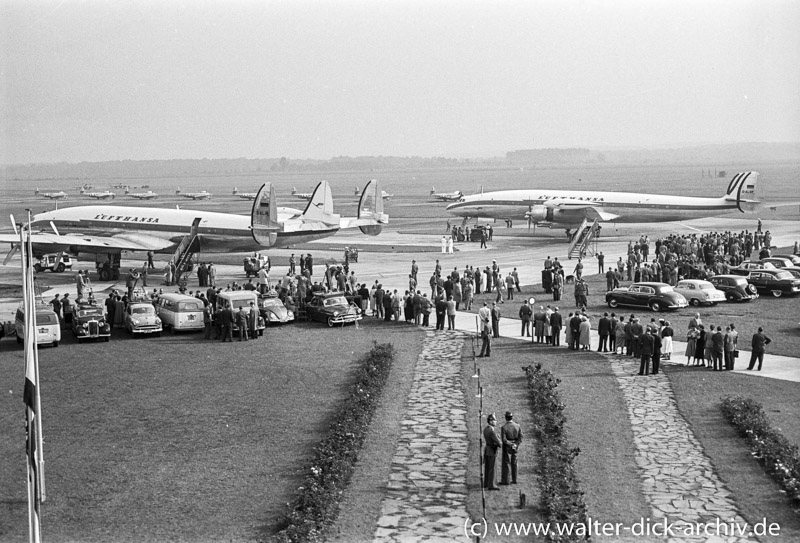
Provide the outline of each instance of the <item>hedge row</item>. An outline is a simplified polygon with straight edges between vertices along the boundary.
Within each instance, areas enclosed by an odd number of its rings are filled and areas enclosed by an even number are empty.
[[[273,540],[284,543],[311,542],[323,541],[325,531],[330,528],[337,518],[343,491],[349,484],[358,456],[366,437],[370,423],[389,373],[394,357],[394,350],[391,344],[375,344],[358,368],[355,381],[347,397],[335,412],[328,434],[315,449],[314,457],[306,470],[305,485],[278,526],[279,532]]]
[[[737,397],[722,397],[721,409],[728,420],[735,425],[740,434],[745,437],[751,447],[753,456],[762,464],[764,468],[778,483],[790,498],[796,501],[800,499],[800,455],[797,445],[790,443],[786,437],[778,431],[772,428],[760,404],[752,399]]]
[[[549,523],[556,524],[588,527],[585,502],[577,478],[574,462],[581,449],[568,447],[565,431],[566,418],[563,412],[564,406],[556,389],[559,382],[549,371],[542,369],[541,364],[525,367],[532,405],[533,419],[533,432],[538,441],[538,477],[542,495],[542,505]],[[582,534],[563,535],[552,531],[548,534],[548,541],[587,541],[586,530],[575,530]]]

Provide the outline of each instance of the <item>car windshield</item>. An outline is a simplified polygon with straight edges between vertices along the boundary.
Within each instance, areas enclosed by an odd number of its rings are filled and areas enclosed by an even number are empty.
[[[663,285],[665,286],[661,286],[658,290],[659,292],[664,293],[673,292],[674,290],[672,286],[668,285]]]
[[[342,296],[335,296],[337,297],[326,298],[324,301],[324,306],[328,307],[332,306],[343,305],[347,305],[346,299]]]
[[[139,306],[133,307],[131,313],[134,314],[154,314],[154,307],[150,305],[146,306],[142,305],[144,306]]]
[[[268,298],[262,300],[262,307],[267,308],[278,308],[282,306],[283,305],[278,298]]]
[[[78,317],[103,317],[103,310],[100,308],[90,308],[88,309],[83,309],[78,311]]]
[[[794,277],[790,272],[786,271],[782,271],[775,273],[774,276],[777,279],[793,279]]]

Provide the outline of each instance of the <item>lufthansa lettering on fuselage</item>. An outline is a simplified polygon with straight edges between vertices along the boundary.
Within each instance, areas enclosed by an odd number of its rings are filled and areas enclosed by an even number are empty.
[[[94,219],[99,220],[122,222],[149,223],[159,223],[159,217],[142,217],[120,216],[114,216],[101,214],[97,214]]]
[[[582,196],[546,195],[541,195],[537,198],[540,200],[563,199],[566,200],[575,200],[597,202],[604,202],[604,198],[598,197]]]

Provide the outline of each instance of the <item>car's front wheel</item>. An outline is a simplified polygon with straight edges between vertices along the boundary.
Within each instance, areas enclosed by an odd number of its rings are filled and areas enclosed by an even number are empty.
[[[649,305],[650,309],[655,312],[660,312],[662,308],[661,303],[658,301],[651,301]]]
[[[777,298],[782,296],[783,292],[780,290],[772,290],[771,292],[773,296]]]
[[[59,263],[57,266],[55,271],[58,273],[60,273],[64,272],[65,268],[65,267],[64,263]]]
[[[333,327],[335,323],[334,322],[334,318],[332,317],[328,317],[327,320],[327,324],[329,327]]]
[[[701,303],[699,299],[693,298],[690,301],[691,305],[696,307],[701,305]]]
[[[609,307],[613,308],[617,308],[619,305],[619,303],[617,299],[612,297],[607,302]]]

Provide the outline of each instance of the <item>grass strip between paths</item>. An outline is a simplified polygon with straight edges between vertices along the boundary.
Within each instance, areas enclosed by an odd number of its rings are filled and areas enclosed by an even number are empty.
[[[581,449],[577,448],[570,448],[567,442],[565,430],[566,420],[563,412],[564,407],[556,390],[559,380],[538,363],[534,366],[526,366],[525,370],[531,396],[534,433],[538,441],[538,470],[543,506],[549,522],[553,525],[571,526],[577,529],[568,534],[552,529],[548,535],[549,541],[587,541],[587,518],[585,501],[578,482],[574,461]]]
[[[334,415],[328,435],[315,449],[315,454],[308,468],[304,485],[279,527],[280,532],[274,536],[274,541],[291,543],[322,541],[326,531],[334,522],[338,514],[340,499],[351,478],[356,461],[367,434],[371,421],[390,371],[394,356],[394,349],[392,344],[375,344],[356,372],[356,378],[347,397]]]
[[[794,501],[796,508],[800,499],[800,453],[797,445],[793,444],[780,432],[772,428],[761,404],[751,398],[736,397],[723,397],[721,407],[723,413],[726,417],[746,439],[753,451],[753,456],[761,463],[765,470],[781,487],[788,497]]]

